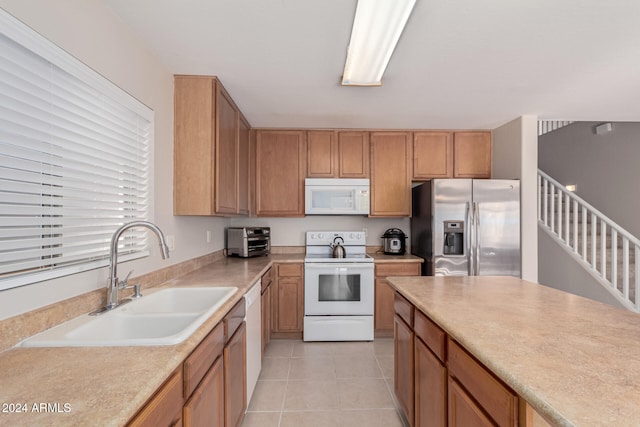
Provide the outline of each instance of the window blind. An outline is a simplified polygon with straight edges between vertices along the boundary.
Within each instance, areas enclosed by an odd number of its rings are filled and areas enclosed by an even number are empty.
[[[97,73],[5,12],[0,10],[0,169],[0,290],[32,283],[107,265],[111,235],[120,225],[135,220],[149,220],[150,154],[153,135],[153,112],[148,108]],[[119,259],[124,260],[147,256],[146,231],[133,229],[120,238]]]

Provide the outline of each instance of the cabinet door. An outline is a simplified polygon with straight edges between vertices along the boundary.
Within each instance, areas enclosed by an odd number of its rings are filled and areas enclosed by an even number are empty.
[[[492,143],[491,138],[491,132],[483,131],[478,131],[474,132],[454,132],[454,178],[491,178]]]
[[[376,336],[382,336],[389,332],[387,335],[392,336],[394,325],[394,291],[391,287],[386,279],[382,278],[375,278],[375,309],[374,316],[375,332]]]
[[[237,182],[238,184],[237,207],[237,214],[246,215],[250,214],[249,195],[250,190],[249,187],[250,171],[249,173],[250,151],[250,125],[243,116],[239,113],[238,140],[238,164],[237,168],[238,174]]]
[[[375,303],[374,320],[376,337],[393,336],[394,320],[394,291],[386,279],[387,276],[416,276],[420,275],[420,263],[399,263],[376,263],[375,268]]]
[[[338,176],[341,178],[366,178],[370,176],[369,163],[369,132],[363,131],[342,131],[338,133]]]
[[[261,295],[261,307],[262,325],[261,323],[262,331],[262,346],[261,350],[262,356],[264,356],[265,348],[269,344],[271,336],[271,291],[272,287],[270,283],[266,288]]]
[[[448,337],[447,344],[447,363],[449,375],[462,385],[468,393],[487,416],[494,420],[497,425],[506,427],[518,425],[518,396],[498,379],[493,374],[470,355],[455,341]]]
[[[216,127],[216,154],[215,169],[216,173],[215,198],[216,213],[225,214],[235,214],[237,211],[237,197],[238,193],[237,184],[238,171],[237,167],[238,145],[237,134],[238,118],[238,112],[229,96],[219,84],[216,99],[217,104]]]
[[[494,425],[490,418],[485,415],[480,408],[461,386],[449,376],[448,385],[448,427],[469,427],[484,426],[488,427]]]
[[[409,217],[411,212],[411,174],[410,170],[411,132],[371,132],[371,189],[371,204],[370,217]]]
[[[450,132],[414,132],[413,137],[413,180],[428,180],[434,178],[451,178],[453,175],[453,134]]]
[[[304,216],[304,181],[306,174],[306,140],[304,131],[278,131],[262,130],[256,132],[256,208],[258,216],[270,216],[274,217],[283,216]]]
[[[414,334],[411,328],[397,315],[394,320],[394,391],[398,402],[410,427],[414,427]]]
[[[440,426],[445,427],[447,423],[447,369],[417,336],[415,339],[415,427],[423,427]]]
[[[174,373],[170,377],[149,401],[139,413],[128,423],[128,427],[171,427],[181,425],[182,419],[183,396],[182,369],[180,369]]]
[[[246,324],[243,322],[225,346],[224,353],[224,386],[225,427],[237,427],[241,425],[247,404],[246,399]]]
[[[279,277],[277,280],[277,309],[276,332],[302,332],[303,326],[304,307],[303,294],[303,286],[302,279],[297,277]]]
[[[332,178],[337,176],[336,168],[337,158],[337,145],[334,131],[307,131],[307,177],[322,178]]]
[[[185,405],[183,411],[183,422],[185,427],[197,427],[201,426],[218,427],[224,427],[224,381],[223,360],[220,356],[210,369]]]
[[[214,159],[215,153],[214,136],[214,125],[211,119],[216,115],[214,98],[215,88],[215,80],[208,78],[196,78],[185,76],[179,76],[175,78],[174,87],[174,215],[212,215],[214,210]]]

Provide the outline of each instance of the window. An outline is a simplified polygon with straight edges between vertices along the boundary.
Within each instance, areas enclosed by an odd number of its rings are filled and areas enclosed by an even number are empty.
[[[148,108],[76,59],[0,9],[0,191],[0,290],[15,287],[108,265],[109,246],[112,234],[121,225],[130,221],[149,219],[150,193],[150,162],[153,137],[153,112]],[[119,257],[122,261],[148,255],[146,232],[133,229],[120,240]]]

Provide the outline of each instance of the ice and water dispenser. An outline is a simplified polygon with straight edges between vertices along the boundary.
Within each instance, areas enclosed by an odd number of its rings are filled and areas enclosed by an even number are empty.
[[[443,255],[464,255],[464,221],[444,221],[444,242]]]

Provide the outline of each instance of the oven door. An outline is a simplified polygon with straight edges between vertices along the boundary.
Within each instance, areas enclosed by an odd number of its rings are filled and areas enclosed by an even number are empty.
[[[305,284],[304,288],[305,308],[305,315],[374,315],[374,269],[373,264],[353,263],[305,263]]]

